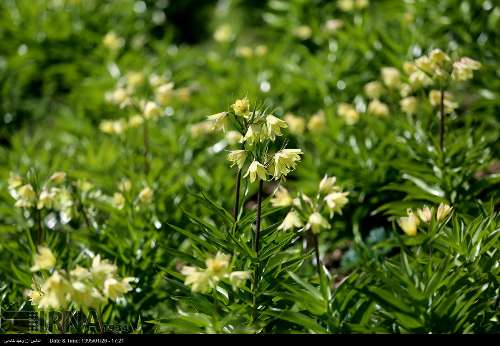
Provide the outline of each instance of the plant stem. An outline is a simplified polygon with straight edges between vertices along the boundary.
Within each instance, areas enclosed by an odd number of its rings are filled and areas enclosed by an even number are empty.
[[[148,175],[149,171],[149,163],[148,159],[149,151],[149,144],[148,125],[148,120],[144,118],[143,129],[144,151],[144,169],[145,175]]]
[[[102,334],[104,334],[104,326],[102,313],[102,309],[103,308],[99,307],[97,312],[98,320],[99,327],[101,335]]]
[[[39,245],[42,243],[43,239],[43,230],[41,218],[41,210],[37,209],[36,210],[37,228],[37,244]]]
[[[313,237],[315,255],[316,261],[316,266],[318,274],[318,276],[320,279],[321,281],[321,267],[322,263],[320,259],[319,246],[318,236],[317,234],[313,234],[312,239]]]
[[[445,122],[444,101],[444,94],[445,92],[443,87],[441,85],[440,90],[440,149],[442,154],[444,151],[444,146],[445,126]]]
[[[253,308],[252,319],[254,323],[257,319],[257,293],[259,277],[259,269],[260,271],[258,260],[259,246],[260,238],[261,216],[262,193],[263,187],[263,181],[259,179],[259,184],[257,202],[257,210],[256,223],[255,240],[253,245],[253,249],[256,254],[257,260],[257,264],[254,272],[253,289]]]
[[[65,334],[65,320],[66,312],[64,311],[62,311],[61,319],[60,330],[61,334]]]
[[[239,213],[239,208],[240,194],[240,190],[241,180],[242,170],[240,169],[239,168],[236,180],[236,195],[234,205],[234,217],[235,221],[237,221]]]

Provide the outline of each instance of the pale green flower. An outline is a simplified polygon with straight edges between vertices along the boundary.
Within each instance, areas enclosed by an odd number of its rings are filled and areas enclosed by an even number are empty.
[[[256,160],[254,160],[250,165],[246,173],[243,177],[245,178],[245,177],[249,176],[250,182],[254,182],[257,178],[257,177],[261,180],[266,180],[267,178],[267,174],[265,166]]]
[[[295,229],[299,228],[303,226],[303,223],[299,215],[296,211],[290,211],[285,217],[285,218],[278,228],[278,230],[281,230],[286,231]]]
[[[240,169],[242,168],[246,160],[246,151],[244,150],[233,150],[228,153],[227,157],[228,161],[232,162],[231,167],[235,165]]]
[[[56,262],[56,258],[52,252],[49,247],[43,246],[38,246],[38,251],[34,259],[34,264],[30,269],[32,272],[42,270],[47,270],[51,269],[55,266]]]
[[[268,115],[266,118],[266,123],[267,133],[268,137],[272,140],[275,140],[276,136],[280,136],[282,135],[281,130],[283,128],[287,128],[288,126],[286,122],[272,115]]]
[[[309,216],[308,221],[306,225],[306,229],[311,229],[314,234],[318,234],[323,229],[329,229],[330,225],[326,219],[318,212],[314,212]]]

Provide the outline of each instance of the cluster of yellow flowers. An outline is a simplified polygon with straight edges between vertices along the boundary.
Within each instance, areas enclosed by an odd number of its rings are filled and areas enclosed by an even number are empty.
[[[129,194],[132,189],[132,182],[127,178],[123,178],[118,184],[118,191],[114,193],[111,199],[111,204],[117,209],[124,209],[126,202],[126,196],[129,196]],[[149,186],[145,186],[138,194],[136,200],[142,205],[147,205],[152,203],[154,196],[154,191]]]
[[[106,94],[106,99],[110,102],[117,105],[122,108],[128,107],[134,110],[128,119],[104,120],[100,123],[99,129],[104,133],[120,135],[130,128],[136,128],[142,125],[145,121],[158,119],[163,113],[161,105],[166,105],[172,97],[174,84],[168,81],[163,76],[153,75],[149,78],[149,83],[146,83],[146,77],[144,73],[139,71],[130,71],[118,82],[119,86],[114,90]],[[147,100],[140,100],[136,94],[140,95],[144,88],[151,88],[155,96],[155,101]]]
[[[237,57],[246,58],[246,59],[254,57],[261,57],[266,55],[268,51],[268,50],[267,46],[260,44],[262,45],[258,45],[254,48],[253,48],[249,46],[239,46],[235,48],[235,54]]]
[[[342,11],[347,12],[351,12],[355,10],[361,10],[367,8],[369,5],[369,0],[339,0],[337,4],[338,8]]]
[[[15,206],[21,208],[52,209],[59,211],[63,220],[70,220],[73,215],[73,200],[71,192],[66,186],[62,186],[66,179],[66,172],[55,172],[43,185],[39,192],[35,191],[33,187],[30,183],[24,183],[22,177],[11,172],[8,182],[10,195],[16,200]]]
[[[411,208],[407,210],[407,216],[398,218],[398,223],[402,230],[409,236],[416,236],[417,232],[417,229],[421,222],[426,223],[430,223],[432,219],[434,212],[434,208],[429,208],[427,205],[422,208],[416,210],[416,216]],[[436,222],[441,222],[445,220],[454,208],[442,202],[437,208],[436,217]]]
[[[35,272],[42,271],[46,272],[50,274],[45,280],[39,276],[34,277],[31,290],[26,291],[26,295],[30,298],[32,304],[43,310],[56,309],[65,309],[71,307],[86,309],[95,308],[106,303],[109,300],[115,301],[126,293],[132,290],[130,283],[137,280],[131,277],[121,278],[116,275],[117,267],[106,260],[101,260],[100,255],[94,257],[90,268],[86,268],[79,266],[68,272],[64,270],[59,270],[55,269],[56,263],[56,258],[50,249],[44,246],[39,246],[31,271]]]
[[[442,83],[446,83],[450,80],[463,81],[473,78],[473,71],[481,69],[481,65],[479,62],[467,57],[461,57],[455,60],[452,59],[440,49],[434,49],[428,55],[424,55],[415,60],[416,67],[432,79]]]
[[[370,100],[367,109],[367,113],[384,117],[390,114],[388,105],[380,101],[383,95],[391,91],[398,91],[401,98],[399,103],[402,111],[407,114],[414,114],[418,111],[418,98],[412,94],[420,89],[435,85],[444,86],[451,81],[464,81],[473,77],[473,71],[480,69],[481,63],[467,57],[462,57],[454,61],[447,55],[439,49],[434,49],[430,53],[419,58],[412,62],[408,61],[403,64],[404,78],[398,69],[394,67],[382,67],[381,72],[381,81],[371,81],[364,86],[364,92]],[[346,104],[340,104],[338,111],[339,115],[349,124],[355,124],[359,118],[353,106]],[[444,99],[445,113],[452,113],[458,106],[450,93],[446,91]],[[429,91],[429,101],[432,107],[439,107],[441,102],[440,97],[440,91],[435,89]]]
[[[247,271],[231,271],[230,256],[219,252],[213,257],[208,258],[205,262],[206,267],[205,269],[189,266],[185,266],[181,269],[181,273],[186,276],[185,280],[185,284],[191,287],[192,291],[195,292],[207,293],[211,289],[215,289],[221,280],[227,279],[234,289],[235,290],[245,284],[246,280],[250,277],[250,273]]]
[[[125,41],[123,37],[118,36],[115,32],[111,31],[104,36],[103,40],[103,44],[104,46],[112,51],[116,51],[120,49],[125,45]]]
[[[287,231],[300,228],[305,226],[306,231],[310,229],[315,235],[323,229],[327,229],[331,227],[328,221],[322,214],[325,210],[331,219],[335,213],[342,215],[342,209],[348,202],[348,192],[342,191],[341,187],[336,184],[336,177],[331,177],[325,176],[320,182],[318,191],[316,197],[312,198],[303,193],[298,194],[296,197],[292,197],[286,188],[279,186],[271,200],[271,204],[275,207],[291,207],[291,209],[283,221],[277,229]]]
[[[291,134],[298,135],[302,135],[307,130],[312,133],[317,133],[325,130],[326,122],[326,118],[325,114],[323,110],[319,110],[319,111],[312,115],[307,122],[303,117],[295,115],[291,113],[285,114],[284,119],[288,125],[288,129]]]
[[[231,163],[239,169],[243,169],[246,162],[251,158],[249,165],[244,177],[249,177],[251,183],[258,179],[266,181],[270,177],[277,180],[286,177],[290,172],[294,170],[303,153],[301,149],[288,149],[284,148],[272,154],[268,153],[269,144],[277,139],[276,138],[283,135],[282,130],[288,127],[288,123],[270,114],[267,115],[255,110],[251,112],[249,100],[246,98],[235,100],[229,112],[223,112],[211,115],[208,118],[213,130],[221,130],[225,131],[229,124],[231,117],[237,125],[239,136],[233,133],[232,137],[240,137],[239,142],[243,149],[233,150],[229,152],[227,158]],[[256,147],[262,143],[265,150],[257,155]]]

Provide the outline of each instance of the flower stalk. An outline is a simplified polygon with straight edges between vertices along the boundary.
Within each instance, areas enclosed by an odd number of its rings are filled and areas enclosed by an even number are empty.
[[[258,258],[260,237],[261,219],[262,189],[263,191],[263,180],[259,179],[259,184],[257,200],[257,206],[256,227],[255,236],[254,240],[253,249],[256,254],[257,259]],[[257,293],[259,277],[259,263],[257,263],[254,273],[253,288],[253,308],[252,319],[254,323],[257,319]]]
[[[440,131],[439,129],[440,137],[440,149],[443,154],[444,151],[444,146],[445,126],[445,120],[444,99],[444,94],[445,92],[443,87],[441,85],[440,90]]]
[[[234,216],[235,222],[238,220],[239,212],[240,192],[241,178],[242,173],[242,169],[238,169],[238,171],[236,181],[236,185],[235,189],[236,189],[235,193],[234,210]]]

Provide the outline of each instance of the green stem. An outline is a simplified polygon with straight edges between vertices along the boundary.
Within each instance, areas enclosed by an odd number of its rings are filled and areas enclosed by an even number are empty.
[[[258,260],[260,236],[261,218],[262,191],[263,189],[263,181],[259,179],[259,185],[257,201],[257,210],[256,223],[255,240],[253,245],[253,249],[256,255],[257,261],[256,267],[254,272],[253,289],[253,308],[252,319],[254,323],[257,319],[257,295],[259,276],[259,264]]]
[[[37,244],[39,245],[42,243],[43,239],[43,230],[41,216],[41,210],[37,209],[36,210],[37,228]]]
[[[314,245],[315,256],[316,260],[316,266],[319,279],[321,280],[322,270],[321,272],[321,267],[322,263],[320,259],[319,245],[318,236],[317,234],[313,234],[312,237]]]
[[[444,94],[445,92],[443,87],[441,85],[440,90],[440,140],[440,149],[442,154],[443,152],[443,158],[444,156],[444,147],[445,127],[445,121],[444,100]]]
[[[239,168],[236,180],[236,193],[234,205],[234,215],[235,223],[238,219],[239,211],[240,191],[241,180],[242,170],[240,169]]]
[[[148,159],[149,151],[149,144],[148,125],[148,120],[144,118],[143,130],[144,150],[144,169],[145,175],[148,175],[149,171],[149,163]]]
[[[100,334],[104,334],[104,326],[102,313],[102,309],[103,308],[99,307],[97,312],[99,328],[100,330]]]

